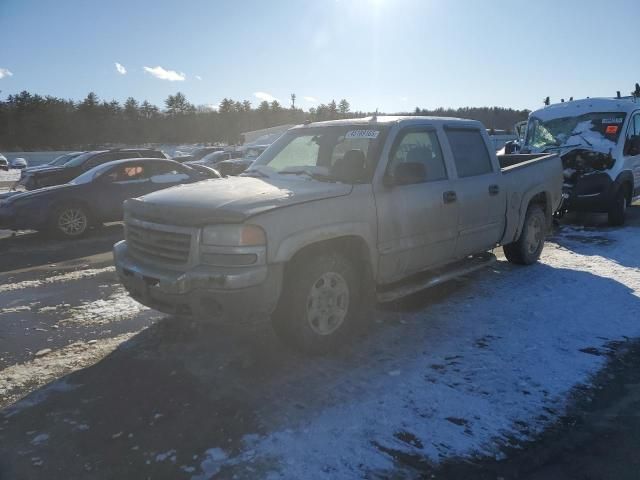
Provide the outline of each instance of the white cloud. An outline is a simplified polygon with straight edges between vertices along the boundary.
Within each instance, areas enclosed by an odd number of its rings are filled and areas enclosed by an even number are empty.
[[[149,67],[145,66],[144,69],[146,72],[157,78],[162,80],[175,81],[184,81],[187,75],[181,72],[179,73],[173,70],[167,70],[160,66],[153,67]]]
[[[0,79],[7,77],[13,76],[13,73],[7,69],[5,68],[0,68]]]
[[[198,75],[195,75],[195,79],[199,80],[200,82],[202,79],[202,77]]]
[[[266,101],[271,102],[275,100],[277,100],[277,98],[276,98],[270,94],[265,92],[254,92],[254,96],[260,100],[262,101]]]
[[[304,96],[303,99],[308,102],[311,103],[318,103],[318,99],[314,98],[316,97],[308,96]]]
[[[126,68],[121,64],[117,62],[115,62],[115,66],[118,73],[122,75],[125,75],[127,72]]]

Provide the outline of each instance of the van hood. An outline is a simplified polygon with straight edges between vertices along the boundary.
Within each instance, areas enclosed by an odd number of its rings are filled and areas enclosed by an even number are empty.
[[[270,210],[311,201],[347,195],[352,191],[352,185],[314,180],[302,175],[279,175],[272,178],[232,177],[208,180],[192,184],[181,185],[125,201],[125,212],[142,220],[181,226],[201,226],[213,223],[240,223],[253,216]]]

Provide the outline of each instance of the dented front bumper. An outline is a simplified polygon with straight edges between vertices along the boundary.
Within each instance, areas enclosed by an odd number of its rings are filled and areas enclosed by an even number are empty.
[[[254,315],[267,315],[273,312],[279,298],[282,280],[282,264],[262,265],[247,267],[229,267],[225,268],[200,265],[186,271],[178,271],[142,262],[128,254],[126,240],[114,244],[114,261],[119,278],[132,297],[144,305],[159,311],[172,314],[191,315],[201,317],[230,317],[243,320]]]

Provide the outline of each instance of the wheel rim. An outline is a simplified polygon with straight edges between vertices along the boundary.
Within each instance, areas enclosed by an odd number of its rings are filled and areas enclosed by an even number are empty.
[[[349,289],[346,281],[340,274],[333,272],[326,272],[317,279],[312,286],[307,299],[307,319],[310,327],[316,334],[324,336],[329,335],[336,331],[343,323],[347,314],[349,305]]]
[[[535,253],[539,247],[543,239],[543,222],[539,215],[533,215],[528,222],[526,236],[526,248],[528,253],[531,254]]]
[[[81,209],[77,208],[67,208],[61,212],[58,218],[58,229],[64,233],[65,235],[74,236],[82,234],[86,230],[87,224],[87,217]]]

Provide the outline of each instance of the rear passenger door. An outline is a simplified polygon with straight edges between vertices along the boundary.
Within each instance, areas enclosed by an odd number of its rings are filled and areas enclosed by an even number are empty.
[[[457,224],[458,204],[447,199],[452,187],[441,146],[435,128],[425,126],[406,128],[399,131],[390,150],[384,183],[376,186],[375,193],[378,221],[379,278],[382,283],[388,283],[402,278],[410,274],[450,260],[454,252]],[[412,183],[399,183],[393,176],[400,163],[424,164],[425,176],[417,179]]]
[[[456,169],[457,176],[453,186],[459,206],[458,225],[458,237],[455,254],[456,258],[461,258],[467,255],[484,251],[494,247],[502,237],[505,225],[506,197],[502,187],[502,174],[497,165],[493,162],[483,135],[478,128],[470,127],[461,128],[445,127],[445,132]]]

